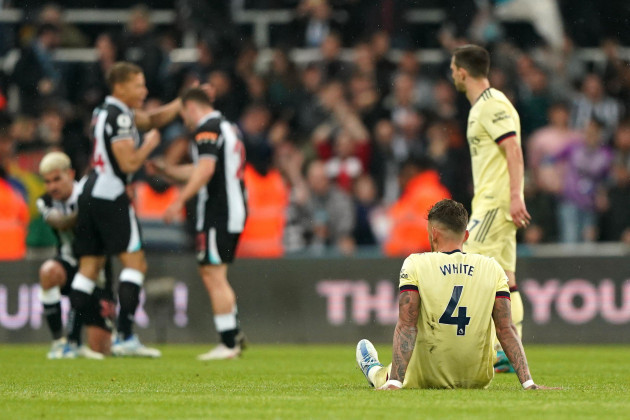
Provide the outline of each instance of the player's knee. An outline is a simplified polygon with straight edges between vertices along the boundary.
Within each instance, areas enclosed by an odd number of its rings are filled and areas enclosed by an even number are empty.
[[[142,274],[146,274],[147,268],[147,264],[145,256],[143,252],[136,252],[138,253],[125,254],[121,255],[121,261],[124,267],[136,270],[142,273]]]
[[[66,275],[64,270],[62,266],[57,262],[53,260],[48,260],[41,265],[39,272],[40,285],[44,291],[56,286],[64,286],[66,279]]]
[[[143,257],[141,258],[135,258],[130,260],[125,264],[125,268],[136,270],[143,274],[143,275],[146,274],[147,269],[147,265],[146,260],[143,255]]]
[[[226,275],[220,270],[212,268],[207,269],[203,270],[202,275],[203,280],[209,287],[216,288],[222,287],[228,284]]]
[[[147,270],[147,263],[145,258],[143,258],[139,264],[138,271],[142,272],[142,274],[146,274]]]
[[[99,278],[100,267],[101,266],[96,263],[95,263],[89,262],[91,263],[81,263],[79,269],[79,273],[80,273],[84,276],[94,281]]]

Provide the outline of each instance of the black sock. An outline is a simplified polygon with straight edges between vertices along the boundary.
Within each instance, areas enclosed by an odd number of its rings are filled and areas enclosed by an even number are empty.
[[[55,341],[61,338],[63,334],[62,319],[61,302],[57,302],[52,304],[43,304],[44,312],[49,328]]]
[[[79,345],[81,344],[81,330],[84,320],[86,312],[87,312],[92,301],[92,296],[82,291],[73,288],[70,294],[70,300],[72,308],[69,315],[68,326],[68,340]]]
[[[236,345],[236,337],[239,333],[239,329],[238,328],[218,333],[220,334],[221,341],[226,347],[230,348],[234,348]]]
[[[123,339],[127,339],[133,335],[133,331],[132,331],[135,313],[139,303],[140,287],[134,283],[126,282],[121,282],[119,288],[119,294],[120,310],[118,318],[118,333],[122,335]]]
[[[78,346],[80,346],[82,341],[81,338],[81,332],[83,323],[83,319],[79,314],[80,312],[74,309],[71,309],[68,315],[68,342],[74,343]]]

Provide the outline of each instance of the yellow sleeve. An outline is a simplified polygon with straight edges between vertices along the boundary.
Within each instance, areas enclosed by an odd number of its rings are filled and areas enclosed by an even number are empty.
[[[489,135],[497,144],[506,139],[517,135],[517,124],[515,120],[510,107],[503,102],[495,99],[488,99],[485,103],[481,115],[480,122]]]
[[[403,264],[400,272],[399,281],[399,288],[401,291],[406,290],[418,290],[419,286],[419,281],[416,270],[412,255],[406,258]]]

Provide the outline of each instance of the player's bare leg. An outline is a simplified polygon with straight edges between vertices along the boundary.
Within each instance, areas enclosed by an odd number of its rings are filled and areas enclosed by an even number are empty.
[[[67,340],[63,336],[62,314],[61,305],[61,289],[67,282],[65,270],[60,262],[51,259],[44,262],[40,268],[39,272],[40,288],[40,302],[42,303],[45,316],[53,338],[51,348],[47,356],[50,359],[61,357]]]
[[[111,352],[111,332],[96,326],[87,326],[87,342],[90,349],[101,354],[105,355],[109,355]]]
[[[120,311],[118,317],[117,336],[116,341],[112,347],[112,355],[121,356],[160,357],[161,353],[159,350],[147,347],[141,344],[138,338],[133,332],[134,317],[140,300],[140,291],[143,285],[145,274],[147,269],[147,265],[144,251],[140,250],[132,252],[124,252],[118,255],[123,267],[119,277],[119,290],[118,288]]]
[[[227,279],[227,264],[221,264],[219,265],[205,265],[200,267],[200,272],[201,276],[210,298],[214,315],[232,314],[236,300],[235,294]]]
[[[240,334],[237,317],[236,298],[235,294],[227,279],[227,264],[221,264],[219,265],[201,265],[199,271],[210,298],[214,316],[215,327],[221,338],[221,343],[214,349],[207,353],[198,356],[198,360],[208,360],[229,359],[234,358],[239,356],[241,352]]]

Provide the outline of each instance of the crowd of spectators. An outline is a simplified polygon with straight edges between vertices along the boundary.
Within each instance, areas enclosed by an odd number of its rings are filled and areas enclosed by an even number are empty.
[[[37,175],[37,164],[46,151],[57,148],[69,154],[79,175],[89,169],[91,112],[108,92],[103,76],[117,59],[135,62],[144,68],[149,94],[145,107],[159,106],[196,82],[211,82],[216,89],[215,107],[239,126],[246,147],[248,166],[258,175],[279,174],[286,189],[282,234],[283,252],[354,253],[358,246],[377,246],[389,255],[403,255],[428,246],[412,229],[425,223],[426,210],[435,200],[449,196],[469,206],[473,191],[465,129],[469,103],[453,89],[448,70],[451,48],[474,41],[490,48],[493,64],[489,80],[512,100],[520,114],[526,169],[526,202],[534,221],[518,238],[526,243],[630,240],[630,65],[620,43],[625,35],[610,34],[610,24],[595,35],[606,58],[593,63],[578,57],[573,35],[583,22],[575,17],[585,2],[543,1],[555,20],[542,22],[536,13],[523,13],[516,1],[444,2],[447,20],[430,35],[444,52],[442,62],[425,63],[411,32],[405,32],[405,12],[413,2],[347,0],[243,1],[245,7],[294,7],[295,20],[283,29],[282,41],[273,46],[269,65],[262,65],[260,50],[251,39],[242,36],[229,17],[229,9],[221,7],[212,19],[217,25],[202,25],[198,19],[214,15],[212,5],[198,12],[187,1],[177,2],[180,8],[190,6],[188,21],[157,30],[151,25],[150,10],[144,6],[131,8],[127,25],[90,37],[62,20],[59,6],[46,5],[13,33],[14,45],[0,45],[2,52],[20,48],[20,56],[11,68],[0,72],[0,185],[21,193],[30,211],[28,246],[48,245],[52,240],[37,215],[34,202],[43,189]],[[189,158],[183,125],[177,122],[162,130],[163,144],[157,152],[166,159],[179,162]],[[538,37],[529,46],[508,38],[500,17],[518,15]],[[171,62],[169,52],[182,45],[182,27],[195,28],[197,60],[189,63]],[[58,62],[52,58],[56,48],[84,46],[93,45],[97,60],[87,63]],[[292,60],[291,48],[317,48],[318,58],[305,64]],[[169,188],[163,181],[146,175],[140,175],[157,193]],[[2,207],[1,216],[25,223],[24,212]],[[613,21],[628,24],[630,10],[625,15],[598,19],[600,27]]]

